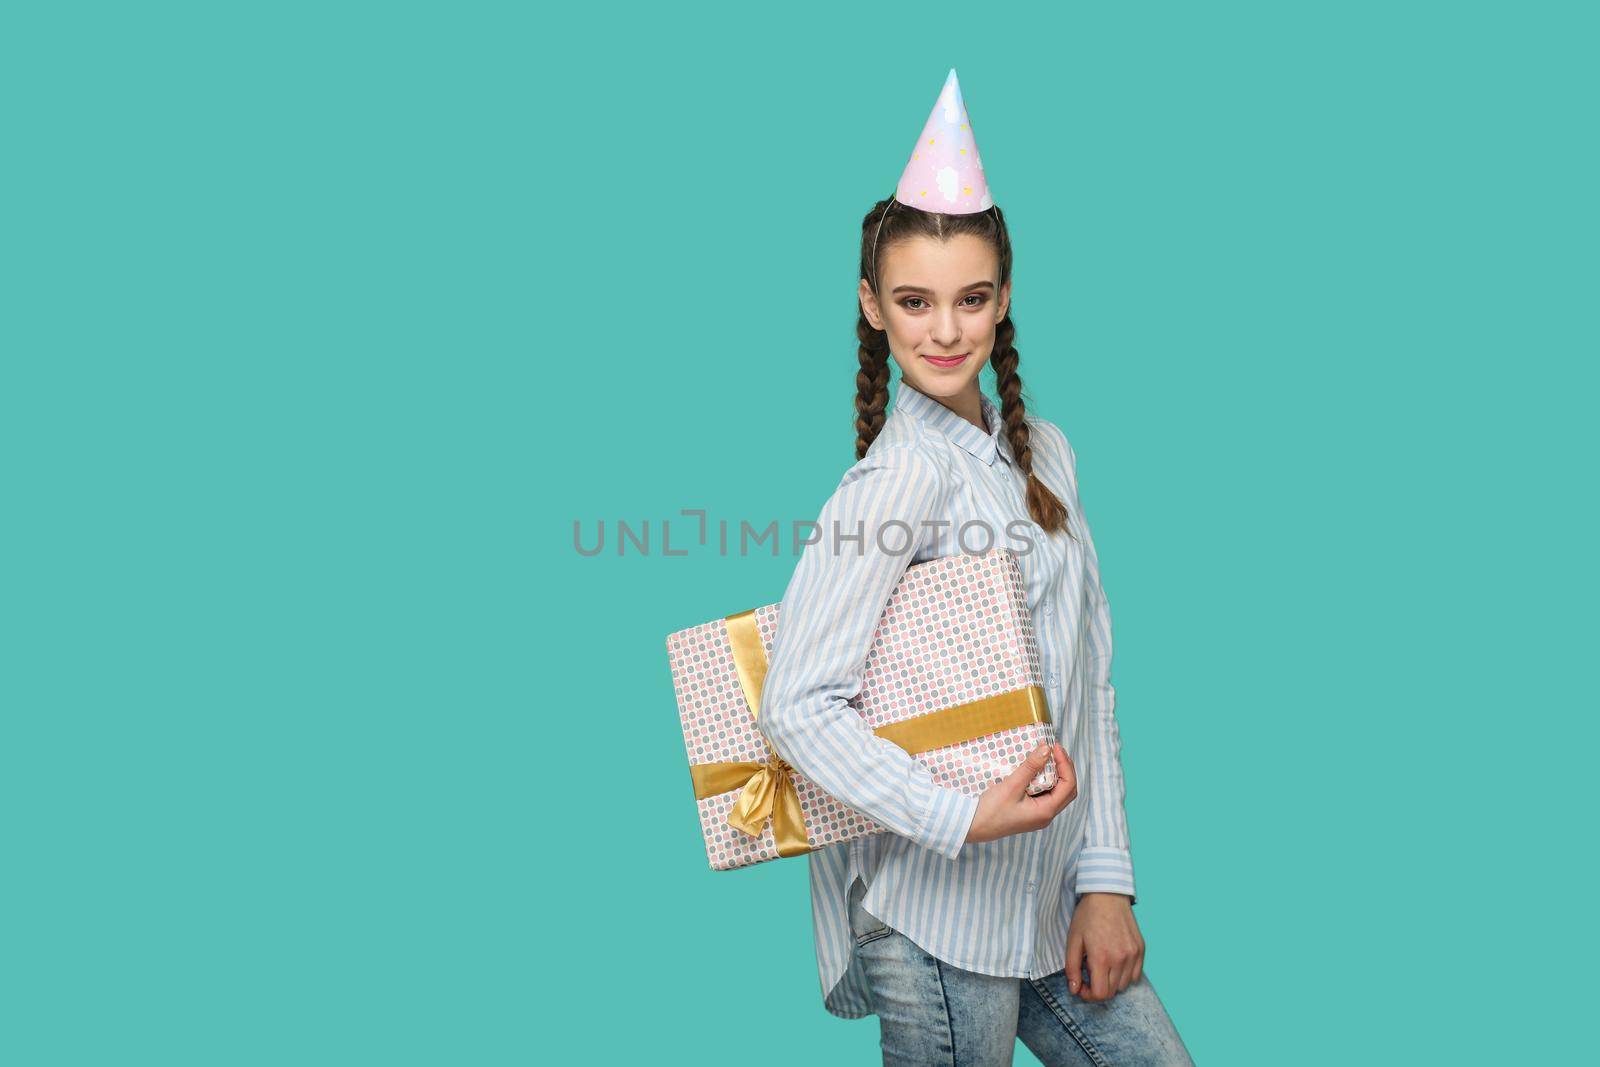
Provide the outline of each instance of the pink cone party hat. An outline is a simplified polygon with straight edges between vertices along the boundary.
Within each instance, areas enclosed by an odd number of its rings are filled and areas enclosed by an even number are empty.
[[[992,205],[976,143],[954,68],[952,68],[898,183],[895,199],[901,203],[926,211],[953,214],[971,214],[989,209]]]

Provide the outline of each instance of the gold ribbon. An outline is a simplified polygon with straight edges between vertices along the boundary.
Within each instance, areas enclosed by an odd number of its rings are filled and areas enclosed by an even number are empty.
[[[736,789],[743,789],[728,817],[727,824],[757,838],[770,817],[780,858],[809,852],[811,847],[790,766],[766,742],[767,758],[762,761],[724,761],[690,765],[696,799],[705,799]],[[872,731],[915,755],[1008,729],[1052,721],[1043,688],[1034,685],[972,701],[881,726]],[[738,677],[753,718],[758,718],[768,660],[755,618],[755,608],[724,617]]]

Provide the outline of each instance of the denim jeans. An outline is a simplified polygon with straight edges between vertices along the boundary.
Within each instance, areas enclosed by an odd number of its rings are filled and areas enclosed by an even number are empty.
[[[879,1021],[884,1067],[992,1067],[1011,1064],[1017,1038],[1047,1067],[1193,1067],[1191,1059],[1147,976],[1142,976],[1108,1001],[1090,1002],[1068,991],[1064,970],[1039,979],[997,977],[964,970],[939,960],[859,906],[866,887],[859,879],[852,884],[849,902],[850,924]]]

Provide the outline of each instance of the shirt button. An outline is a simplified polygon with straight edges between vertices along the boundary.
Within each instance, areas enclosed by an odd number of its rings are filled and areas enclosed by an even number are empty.
[[[1033,892],[1036,886],[1036,882],[1033,880],[1029,880],[1026,884],[1026,891],[1030,893]]]
[[[1053,603],[1047,602],[1043,607],[1043,614],[1048,617],[1052,615],[1053,611]]]
[[[1047,676],[1048,685],[1055,686],[1057,683],[1057,673],[1054,671],[1050,671]]]

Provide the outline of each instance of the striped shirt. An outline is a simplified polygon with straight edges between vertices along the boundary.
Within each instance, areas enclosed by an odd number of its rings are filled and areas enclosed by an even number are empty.
[[[1061,531],[1049,536],[1027,514],[1024,483],[992,400],[980,397],[988,433],[903,381],[881,432],[827,500],[786,588],[757,721],[775,751],[823,790],[890,830],[808,853],[817,957],[825,1009],[852,1019],[872,1014],[846,914],[849,890],[858,877],[868,886],[862,907],[936,957],[957,967],[997,976],[1040,978],[1063,969],[1069,923],[1078,894],[1099,891],[1135,895],[1111,668],[1111,622],[1095,551],[1077,494],[1075,453],[1060,428],[1029,414],[1034,472],[1062,501],[1079,541]],[[1079,796],[1044,829],[977,843],[964,843],[979,800],[934,783],[926,766],[892,742],[875,735],[848,702],[860,692],[866,656],[888,599],[908,566],[959,552],[982,552],[992,547],[1010,549],[1018,558],[1036,631],[1052,720],[1078,774]]]

